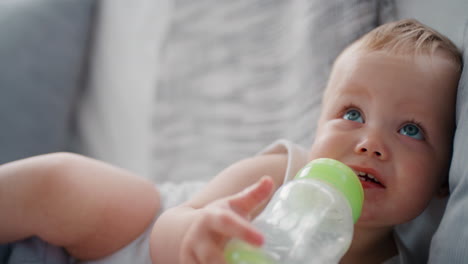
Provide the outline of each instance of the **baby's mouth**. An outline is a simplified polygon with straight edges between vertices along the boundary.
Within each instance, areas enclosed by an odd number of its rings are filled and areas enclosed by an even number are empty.
[[[385,186],[373,175],[369,173],[364,172],[355,170],[355,172],[362,184],[364,188],[385,188]]]

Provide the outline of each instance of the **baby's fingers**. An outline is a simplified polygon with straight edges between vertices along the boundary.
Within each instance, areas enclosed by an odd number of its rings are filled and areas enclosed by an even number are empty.
[[[252,224],[245,219],[235,213],[228,211],[222,211],[218,217],[211,218],[212,220],[210,224],[212,228],[212,230],[221,235],[230,238],[235,237],[257,246],[261,246],[263,243],[263,236],[260,232],[256,230]]]
[[[268,176],[264,176],[257,182],[243,191],[237,194],[230,198],[228,202],[232,209],[240,215],[246,217],[255,210],[259,206],[269,198],[273,191],[274,185],[272,178]]]
[[[223,257],[222,253],[225,242],[232,238],[236,238],[244,240],[251,244],[260,246],[263,242],[263,236],[245,219],[235,213],[235,212],[223,209],[209,208],[204,210],[200,216],[187,231],[181,245],[181,252],[180,259],[182,264],[209,263],[223,263]]]

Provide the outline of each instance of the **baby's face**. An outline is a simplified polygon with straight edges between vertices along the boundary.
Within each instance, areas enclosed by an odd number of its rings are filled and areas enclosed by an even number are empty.
[[[391,55],[381,52],[365,53],[361,51],[345,53],[338,61],[331,76],[323,104],[323,108],[310,158],[328,157],[342,161],[361,174],[360,178],[365,191],[365,201],[359,225],[378,227],[391,226],[408,221],[421,213],[440,188],[448,168],[454,122],[455,97],[458,75],[452,64],[438,54],[432,57],[420,55],[414,58]]]

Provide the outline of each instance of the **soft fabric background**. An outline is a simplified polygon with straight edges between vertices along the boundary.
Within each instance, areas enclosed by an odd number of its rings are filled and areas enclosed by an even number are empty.
[[[441,223],[432,241],[430,253],[429,263],[465,263],[468,258],[468,253],[466,246],[468,243],[468,230],[465,226],[468,221],[468,167],[467,163],[468,153],[468,70],[466,66],[468,59],[468,19],[465,22],[465,34],[463,47],[465,67],[459,85],[457,101],[457,127],[454,144],[454,150],[449,180],[450,194],[446,210]]]
[[[163,1],[145,0],[137,3],[120,0],[103,0],[99,21],[95,55],[92,65],[90,86],[85,95],[79,111],[79,130],[80,152],[135,171],[157,182],[168,180],[178,182],[189,179],[208,180],[228,165],[238,160],[252,155],[278,138],[287,138],[307,146],[312,142],[322,94],[333,61],[346,45],[381,23],[393,18],[393,1],[359,0],[296,0],[292,1],[270,0],[202,0],[194,2],[185,0]],[[122,21],[123,13],[131,18]]]
[[[156,81],[160,75],[160,69],[159,65],[162,44],[164,40],[170,19],[170,8],[172,0],[140,0],[136,1],[118,0],[100,0],[94,29],[95,33],[93,47],[93,54],[90,59],[89,78],[89,84],[81,100],[77,116],[78,136],[74,142],[75,150],[81,153],[109,162],[150,178],[149,166],[154,162],[151,154],[152,120],[151,115],[155,103]]]
[[[70,139],[70,126],[73,108],[78,90],[82,84],[81,80],[87,56],[87,45],[90,35],[91,20],[94,0],[1,0],[0,5],[0,147],[0,164],[6,162],[39,154],[64,150]]]

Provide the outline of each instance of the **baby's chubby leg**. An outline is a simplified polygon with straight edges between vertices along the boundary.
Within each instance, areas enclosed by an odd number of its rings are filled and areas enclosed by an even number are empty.
[[[127,171],[102,162],[71,153],[55,153],[34,157],[0,165],[0,243],[13,242],[31,236],[37,236],[52,244],[65,247],[70,254],[79,259],[93,259],[105,256],[117,250],[133,240],[151,223],[159,208],[159,194],[153,183]]]

